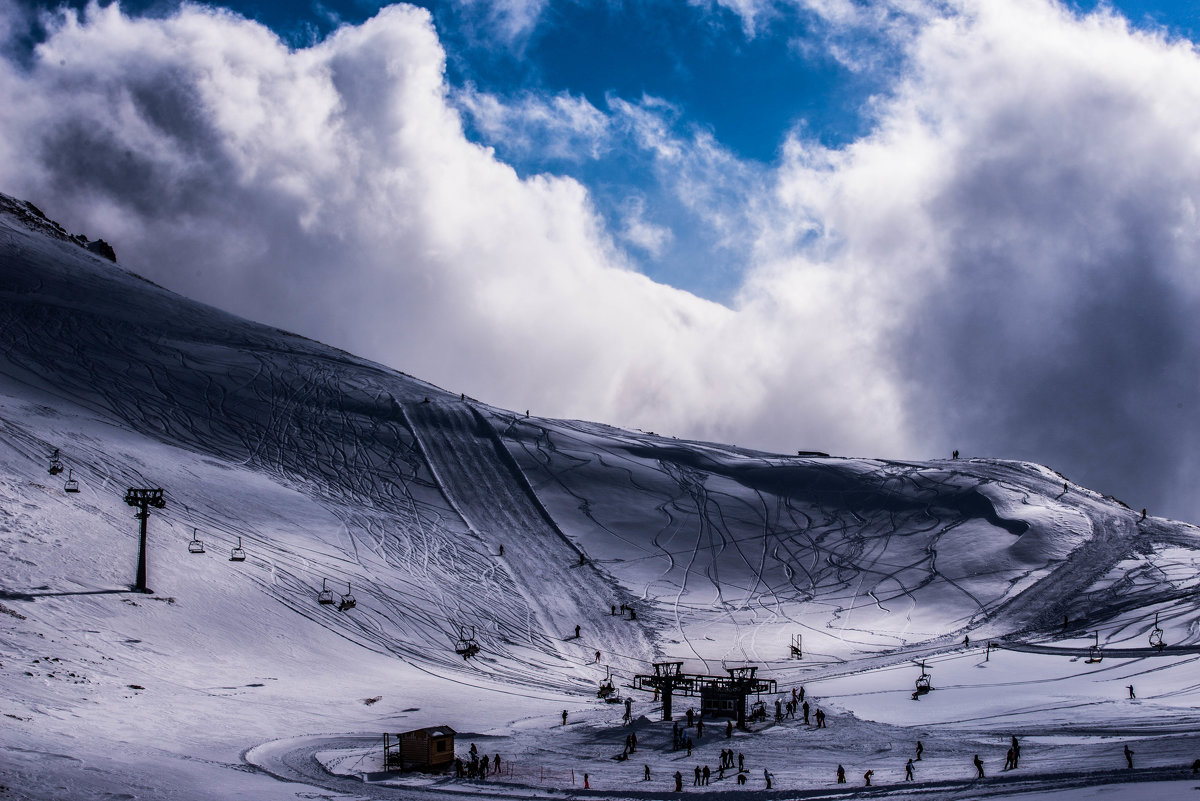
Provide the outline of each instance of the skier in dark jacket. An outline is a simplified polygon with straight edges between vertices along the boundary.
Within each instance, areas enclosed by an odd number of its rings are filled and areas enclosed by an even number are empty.
[[[983,765],[983,763],[978,754],[976,754],[973,759],[973,763],[977,770],[977,778],[984,778],[985,776]]]
[[[846,779],[844,767],[840,763],[837,768],[837,783],[846,783]]]
[[[682,774],[679,770],[674,774],[675,784],[675,792],[682,792]]]
[[[1132,770],[1133,766],[1133,760],[1132,758],[1134,754],[1128,746],[1127,743],[1124,747],[1124,755],[1127,762],[1127,768]]]

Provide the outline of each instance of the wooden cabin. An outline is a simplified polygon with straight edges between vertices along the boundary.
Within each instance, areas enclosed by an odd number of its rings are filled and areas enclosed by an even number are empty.
[[[395,734],[384,733],[384,771],[423,770],[439,770],[452,766],[454,759],[454,744],[455,730],[447,726],[436,726]]]

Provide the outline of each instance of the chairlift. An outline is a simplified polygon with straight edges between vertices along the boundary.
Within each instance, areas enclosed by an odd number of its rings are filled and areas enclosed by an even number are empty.
[[[918,700],[921,696],[926,694],[933,690],[930,674],[926,671],[924,659],[920,662],[921,673],[915,682],[915,690],[912,695],[913,700]]]
[[[606,665],[606,678],[600,682],[600,686],[597,692],[597,697],[604,699],[608,703],[620,703],[621,700],[620,695],[613,682],[613,675],[610,667]]]
[[[480,650],[475,638],[475,626],[468,627],[460,626],[460,636],[456,645],[455,652],[466,660],[476,655]]]
[[[1155,625],[1149,636],[1149,642],[1151,646],[1161,650],[1165,647],[1165,643],[1163,637],[1164,632],[1159,625],[1158,619],[1158,615],[1156,612]]]
[[[1098,630],[1095,633],[1095,644],[1089,648],[1088,658],[1084,662],[1088,664],[1093,664],[1100,663],[1103,658],[1103,654],[1099,644]]]
[[[242,547],[242,539],[239,535],[238,540],[238,545],[231,550],[230,561],[241,562],[246,560],[246,554]]]
[[[78,493],[80,490],[78,481],[73,479],[73,469],[68,471],[68,478],[64,485],[64,491],[68,493]]]
[[[197,529],[193,528],[193,539],[188,544],[188,552],[195,554],[201,554],[205,553],[203,542],[198,539]]]
[[[318,603],[322,605],[333,605],[334,600],[332,591],[327,588],[327,579],[323,579],[323,586],[322,590],[318,595]]]
[[[51,457],[48,471],[50,475],[56,475],[61,473],[64,469],[60,456],[60,451],[56,448]]]
[[[350,583],[348,581],[347,585],[348,589],[346,594],[342,595],[338,607],[338,611],[346,611],[356,607],[356,600],[351,591]]]

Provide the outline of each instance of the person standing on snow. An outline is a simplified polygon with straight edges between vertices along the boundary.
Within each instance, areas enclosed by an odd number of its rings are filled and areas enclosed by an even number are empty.
[[[919,739],[916,743],[916,761],[921,761],[922,757],[923,749],[924,751],[922,742]]]
[[[682,774],[678,769],[674,775],[675,783],[675,792],[682,792]]]
[[[565,726],[567,722],[568,713],[567,710],[563,710],[561,714],[562,721],[562,725]]]
[[[871,786],[871,778],[873,775],[873,770],[867,770],[864,774],[865,786]]]
[[[1133,759],[1134,751],[1133,753],[1127,744],[1124,747],[1124,755],[1127,762],[1127,769],[1133,769]]]
[[[911,757],[906,763],[905,772],[906,772],[905,779],[907,781],[911,781],[914,777],[914,761]]]
[[[973,763],[977,770],[977,778],[985,778],[983,763],[978,754],[976,754],[973,759]]]
[[[840,763],[837,768],[837,783],[846,783],[845,769]]]

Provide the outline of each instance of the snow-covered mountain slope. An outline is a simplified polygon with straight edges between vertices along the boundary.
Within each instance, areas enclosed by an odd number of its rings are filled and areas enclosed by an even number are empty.
[[[1192,604],[1200,542],[1195,527],[1141,515],[1037,465],[976,459],[906,462],[775,454],[507,412],[331,348],[188,301],[123,270],[21,202],[0,196],[0,708],[11,724],[0,729],[12,790],[33,797],[107,797],[144,784],[147,796],[292,798],[299,791],[242,771],[241,751],[268,740],[312,732],[383,731],[440,723],[474,731],[595,701],[596,684],[610,674],[623,683],[655,661],[684,661],[687,670],[722,673],[725,664],[754,663],[783,686],[948,653],[965,637],[1086,648],[1085,629],[1105,628],[1102,643],[1143,642],[1157,612],[1171,646],[1200,645]],[[150,515],[149,595],[132,594],[138,526],[122,497],[129,487],[163,487],[167,506]],[[358,599],[353,610],[316,602],[322,588]],[[481,652],[465,660],[455,647],[472,634]],[[46,468],[56,448],[70,473],[51,476]],[[179,780],[148,779],[164,763]],[[802,636],[803,659],[788,658],[796,635]],[[204,543],[204,554],[187,550],[193,534]],[[81,492],[62,492],[68,474]],[[239,542],[248,558],[228,560]]]

